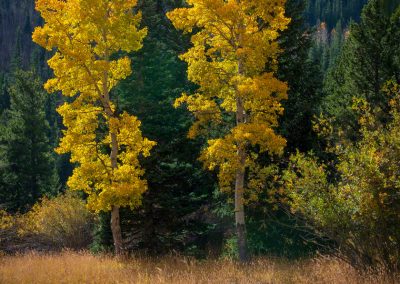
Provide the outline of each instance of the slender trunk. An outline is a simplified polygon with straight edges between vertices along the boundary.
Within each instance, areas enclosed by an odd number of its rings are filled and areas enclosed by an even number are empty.
[[[246,143],[242,142],[237,145],[238,148],[237,153],[239,161],[239,167],[236,172],[235,189],[235,219],[237,234],[237,241],[239,253],[239,261],[244,262],[248,261],[246,227],[245,221],[244,202],[244,187],[245,171],[246,153],[245,144]],[[238,125],[246,123],[246,113],[239,93],[236,99],[237,112],[236,113],[236,124]],[[243,75],[243,65],[240,59],[239,62],[239,69],[238,71],[240,75]]]
[[[121,228],[120,223],[120,210],[119,206],[112,206],[111,217],[111,228],[113,237],[115,253],[117,255],[121,255],[124,249],[123,244]],[[105,71],[103,81],[103,96],[101,100],[106,114],[109,119],[114,117],[115,115],[111,108],[111,104],[110,99],[108,88],[108,73]],[[118,133],[112,132],[110,133],[111,139],[111,152],[110,154],[111,166],[114,171],[118,166],[118,152],[119,148],[117,134]]]
[[[120,213],[119,206],[112,206],[111,217],[111,228],[113,237],[115,252],[116,255],[121,255],[123,251],[123,247],[122,234],[120,224]],[[111,152],[110,157],[111,161],[111,165],[113,169],[117,168],[117,164],[118,146],[117,136],[115,133],[111,133]]]
[[[113,237],[115,253],[117,255],[121,255],[123,252],[123,245],[121,229],[120,224],[120,213],[119,208],[118,206],[114,206],[112,207],[111,216],[111,228]]]
[[[247,245],[247,239],[245,219],[244,202],[244,185],[245,173],[246,165],[245,167],[246,157],[246,145],[244,141],[240,141],[242,142],[238,142],[237,149],[237,153],[239,161],[239,167],[236,172],[235,189],[235,220],[237,235],[237,242],[240,262],[245,262],[248,260]],[[246,114],[241,96],[241,94],[236,91],[236,126],[246,123]],[[243,37],[242,36],[245,28],[244,23],[240,23],[239,28],[238,44],[238,49],[242,48]],[[243,63],[241,57],[238,60],[238,74],[242,77],[244,74],[244,68]],[[239,0],[236,1],[240,2]]]
[[[116,255],[121,255],[123,252],[123,247],[122,234],[120,224],[120,211],[118,206],[114,206],[112,207],[111,216],[111,228],[113,237],[115,252]],[[111,133],[111,152],[110,157],[111,161],[111,165],[113,169],[117,168],[117,164],[118,146],[117,136],[115,133]]]
[[[245,166],[246,154],[243,148],[238,150],[238,154],[240,161],[241,166],[237,171],[236,175],[235,190],[235,219],[237,235],[237,240],[239,256],[239,262],[245,262],[248,260],[247,247],[246,225],[245,223],[244,200],[244,188]]]

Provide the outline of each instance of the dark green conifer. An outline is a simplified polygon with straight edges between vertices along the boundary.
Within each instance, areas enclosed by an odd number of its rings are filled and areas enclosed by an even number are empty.
[[[363,98],[367,100],[380,114],[380,118],[384,120],[387,118],[387,102],[388,98],[382,90],[383,85],[390,79],[395,79],[399,81],[400,64],[398,60],[399,56],[399,45],[398,40],[395,35],[399,33],[399,20],[398,11],[391,16],[386,14],[380,0],[371,0],[365,7],[362,12],[360,23],[352,23],[350,27],[349,36],[335,65],[328,72],[327,77],[324,83],[324,88],[327,95],[323,105],[323,110],[328,116],[335,117],[337,122],[350,137],[357,132],[357,119],[352,107],[354,97]]]
[[[303,151],[307,151],[313,148],[316,137],[312,130],[311,120],[314,115],[317,114],[321,99],[321,92],[322,86],[321,81],[322,73],[317,62],[309,58],[308,54],[312,43],[312,36],[311,31],[305,22],[303,17],[304,5],[304,0],[289,0],[286,5],[286,13],[291,19],[288,29],[281,34],[280,39],[280,46],[283,52],[279,59],[279,64],[278,75],[281,80],[287,82],[289,87],[288,100],[284,102],[284,114],[281,121],[282,132],[288,141],[288,145],[287,149],[291,152],[299,149]]]
[[[187,39],[174,29],[165,15],[166,11],[181,5],[180,1],[142,0],[137,4],[143,15],[142,24],[147,27],[149,32],[142,49],[131,57],[133,66],[133,74],[119,85],[115,94],[118,98],[120,108],[138,116],[142,123],[141,129],[146,137],[157,142],[157,146],[152,150],[152,155],[143,162],[149,187],[148,191],[143,195],[143,206],[133,212],[127,209],[121,211],[122,230],[127,240],[127,247],[144,249],[151,253],[169,251],[173,249],[186,251],[194,248],[194,243],[200,246],[204,234],[207,230],[207,225],[202,222],[203,214],[202,207],[210,202],[213,189],[213,183],[205,172],[201,169],[201,165],[197,160],[200,143],[187,139],[186,135],[191,122],[191,117],[185,110],[173,108],[173,102],[183,91],[187,91],[192,87],[187,80],[185,63],[178,58],[188,44]],[[100,239],[107,236],[102,228],[98,228],[98,245],[108,241]],[[194,252],[200,252],[198,247]]]
[[[45,112],[44,107],[47,95],[42,90],[42,83],[35,76],[32,72],[17,70],[14,74],[9,88],[10,100],[10,108],[5,111],[3,119],[5,123],[1,126],[0,137],[0,178],[1,182],[0,187],[0,206],[12,211],[20,210],[25,211],[42,196],[46,194],[54,194],[59,190],[58,180],[55,168],[53,152],[49,144],[49,126],[45,116]]]

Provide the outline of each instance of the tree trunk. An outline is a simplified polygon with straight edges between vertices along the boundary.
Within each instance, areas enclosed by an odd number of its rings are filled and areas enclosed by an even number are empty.
[[[235,189],[235,220],[237,235],[237,241],[239,256],[239,261],[244,262],[248,261],[247,244],[247,237],[245,220],[244,203],[244,184],[246,165],[246,145],[245,141],[239,141],[237,147],[237,152],[239,163],[239,167],[236,172]],[[236,126],[246,123],[247,116],[241,96],[241,94],[236,90]],[[242,42],[243,40],[242,35],[245,28],[244,23],[241,23],[239,27],[239,49],[242,48]],[[241,58],[239,58],[238,63],[238,74],[242,76],[244,73],[244,68],[243,63]]]
[[[122,234],[120,224],[120,210],[119,206],[113,205],[111,213],[111,228],[113,237],[115,253],[117,255],[121,255],[124,249],[123,245]],[[110,98],[108,88],[108,73],[105,71],[103,81],[103,90],[102,92],[103,96],[101,100],[106,114],[109,120],[110,119],[116,116],[112,110],[110,104]],[[110,132],[111,139],[111,143],[110,147],[111,149],[110,158],[111,162],[111,166],[114,171],[118,166],[118,155],[119,147],[118,142],[117,133],[113,132]],[[105,57],[108,58],[108,56]]]
[[[245,223],[244,200],[244,186],[245,168],[244,163],[245,165],[246,156],[245,152],[243,148],[238,150],[238,154],[240,161],[240,167],[237,171],[236,175],[235,190],[235,219],[237,235],[237,241],[239,256],[239,262],[245,262],[248,260],[247,247],[246,224]]]
[[[123,252],[123,247],[122,234],[120,224],[120,213],[119,206],[114,206],[112,207],[111,218],[111,228],[113,237],[115,253],[117,255],[121,255]],[[113,169],[117,168],[118,145],[117,136],[115,133],[111,133],[111,152],[110,157],[111,161],[111,165]]]
[[[244,203],[244,188],[245,170],[246,154],[245,147],[244,143],[239,143],[237,153],[239,161],[239,167],[236,172],[235,189],[235,221],[237,233],[237,241],[239,253],[239,262],[245,262],[248,260],[247,249],[247,241],[245,220]],[[237,111],[236,115],[237,125],[245,123],[246,116],[241,99],[237,97]]]
[[[119,208],[118,206],[114,206],[112,207],[111,216],[111,228],[113,237],[115,252],[116,255],[121,255],[123,252],[123,245],[121,229],[120,224],[120,213]]]
[[[120,224],[120,213],[119,206],[112,206],[111,219],[111,228],[113,237],[115,252],[116,255],[121,255],[124,249],[123,246],[122,234]],[[118,166],[118,160],[117,162],[118,154],[118,143],[117,134],[111,131],[111,151],[110,156],[111,162],[111,166],[114,171]],[[112,113],[110,108],[106,109],[109,117],[113,117],[113,113]],[[108,97],[105,98],[108,99]]]

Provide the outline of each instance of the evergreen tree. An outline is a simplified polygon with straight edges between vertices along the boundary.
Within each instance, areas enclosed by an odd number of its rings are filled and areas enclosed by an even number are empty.
[[[389,74],[392,74],[394,79],[398,82],[400,82],[400,40],[399,42],[400,34],[400,5],[399,0],[393,0],[392,3],[397,3],[397,9],[391,11],[394,11],[391,16],[390,21],[390,25],[387,33],[386,34],[386,41],[389,47],[386,51],[386,59],[387,57],[386,63],[389,69]],[[390,16],[390,12],[386,14]]]
[[[287,29],[280,34],[280,45],[283,51],[278,60],[279,62],[278,75],[281,80],[287,82],[289,87],[288,98],[283,104],[285,110],[280,125],[280,130],[287,140],[286,153],[293,153],[298,149],[302,151],[319,151],[316,135],[312,128],[312,119],[318,112],[322,97],[322,84],[321,80],[322,74],[318,62],[309,59],[309,53],[312,42],[312,31],[305,22],[303,16],[305,1],[301,0],[290,0],[286,2],[285,12],[286,16],[292,19]],[[278,206],[279,200],[275,199],[274,189],[278,186],[271,177],[265,181],[265,189],[254,204],[249,206],[248,215],[249,248],[256,254],[267,254],[282,255],[286,257],[297,257],[311,252],[314,248],[303,243],[304,230],[299,230],[300,222],[283,206]],[[277,161],[264,157],[265,166],[269,166],[273,174],[270,176],[277,175],[279,170],[285,162],[286,157]]]
[[[7,90],[7,77],[5,73],[0,72],[0,120],[2,115],[3,111],[9,107],[9,96]]]
[[[286,16],[292,19],[287,30],[283,31],[280,37],[280,45],[283,50],[283,52],[279,58],[279,64],[278,75],[281,80],[287,82],[289,87],[288,100],[283,102],[285,111],[281,121],[281,128],[284,135],[287,139],[287,149],[291,152],[299,149],[303,151],[307,151],[315,147],[316,136],[313,132],[311,122],[313,116],[317,113],[321,100],[321,92],[322,86],[321,81],[322,73],[319,67],[318,63],[309,58],[308,54],[312,44],[312,37],[311,32],[304,21],[303,14],[305,0],[289,0],[286,5]]]
[[[13,72],[17,70],[18,69],[23,67],[23,54],[22,45],[23,31],[21,31],[20,27],[18,27],[15,39],[15,47],[11,58],[10,67],[11,72]]]
[[[46,100],[46,96],[42,89],[42,82],[31,72],[27,72],[19,70],[14,73],[9,90],[10,98],[10,109],[5,111],[4,115],[5,125],[3,125],[0,134],[0,173],[2,184],[0,184],[0,202],[1,206],[13,211],[20,210],[26,210],[29,206],[33,204],[44,194],[55,194],[58,190],[58,180],[56,172],[52,150],[49,146],[49,140],[48,136],[49,126],[45,116],[44,106]]]
[[[145,136],[158,142],[151,155],[144,163],[149,190],[143,195],[143,205],[135,211],[125,210],[121,217],[123,229],[130,240],[129,244],[130,248],[139,248],[144,249],[151,253],[167,252],[173,249],[198,254],[206,241],[206,234],[210,225],[204,222],[204,214],[211,214],[203,211],[212,201],[213,183],[208,174],[203,171],[197,159],[200,148],[200,142],[186,139],[186,134],[192,118],[184,111],[173,108],[173,101],[183,92],[193,88],[186,79],[186,65],[177,57],[188,45],[188,40],[175,30],[165,15],[165,11],[176,7],[181,4],[158,0],[139,0],[138,6],[143,14],[143,25],[148,27],[149,34],[144,40],[143,49],[131,57],[133,64],[133,74],[118,87],[118,96],[121,108],[138,116],[142,123],[142,130]]]
[[[386,119],[387,115],[387,97],[382,90],[383,84],[388,80],[393,78],[398,81],[400,79],[399,74],[400,67],[398,59],[398,40],[394,40],[396,32],[398,34],[398,11],[391,16],[385,13],[380,0],[371,0],[363,10],[360,24],[353,23],[350,28],[349,37],[346,42],[335,66],[329,70],[327,77],[324,83],[324,88],[327,95],[323,105],[323,110],[328,116],[335,117],[337,124],[343,126],[345,132],[352,137],[355,132],[356,134],[357,124],[356,116],[352,107],[354,97],[364,98],[375,107],[380,114],[381,119]]]
[[[343,21],[339,20],[336,25],[334,29],[331,32],[330,44],[329,51],[329,63],[329,67],[335,66],[334,65],[343,45],[344,39],[344,33],[343,29],[342,22]]]
[[[330,61],[331,51],[331,39],[329,31],[327,26],[325,22],[318,24],[318,25],[313,35],[312,39],[312,44],[309,53],[309,57],[312,62],[314,62],[323,73],[320,75],[324,75],[330,64],[331,60]]]
[[[359,21],[360,12],[363,7],[369,0],[309,0],[305,14],[306,19],[309,24],[314,25],[318,23],[319,21],[327,23],[328,29],[332,29],[336,24],[341,19],[345,25],[351,20]]]

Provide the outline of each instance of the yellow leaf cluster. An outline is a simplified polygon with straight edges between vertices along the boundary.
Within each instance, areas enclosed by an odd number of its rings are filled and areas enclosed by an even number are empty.
[[[5,210],[0,210],[0,230],[5,230],[10,228],[14,226],[15,225],[15,221],[12,215],[8,214]]]
[[[135,117],[126,113],[118,114],[115,106],[110,98],[110,92],[117,83],[131,74],[131,62],[127,56],[115,56],[125,52],[136,51],[142,47],[142,41],[147,33],[147,29],[140,29],[141,13],[134,13],[137,0],[36,0],[36,7],[45,21],[45,26],[36,28],[33,34],[33,40],[48,50],[56,50],[55,55],[47,62],[54,72],[55,78],[48,80],[44,87],[50,92],[61,91],[63,95],[73,98],[58,108],[66,129],[59,146],[56,150],[59,154],[71,153],[71,161],[77,165],[67,184],[72,190],[84,190],[88,195],[88,206],[95,211],[108,211],[113,206],[137,206],[140,202],[141,195],[147,188],[146,181],[142,179],[143,173],[138,160],[139,155],[148,156],[155,143],[143,137],[140,130],[140,121]],[[110,151],[113,143],[117,147],[117,165],[112,165]],[[108,132],[102,135],[103,125]],[[116,138],[112,144],[112,136]]]
[[[290,20],[284,16],[285,0],[270,1],[260,0],[187,0],[189,7],[172,10],[167,15],[176,28],[191,34],[192,47],[180,58],[188,63],[188,78],[199,86],[198,92],[193,95],[184,94],[175,101],[176,108],[184,103],[193,114],[196,120],[189,132],[189,138],[203,133],[212,124],[221,124],[227,121],[235,121],[238,114],[238,102],[240,102],[245,120],[230,126],[227,134],[221,134],[220,138],[209,140],[207,148],[202,152],[201,159],[210,170],[219,169],[220,188],[231,188],[238,168],[243,167],[238,154],[238,149],[245,146],[247,153],[244,168],[251,169],[256,159],[250,148],[258,147],[259,151],[280,154],[287,141],[273,132],[278,123],[278,117],[283,111],[280,101],[287,98],[287,84],[278,80],[275,76],[277,65],[277,58],[281,51],[277,41],[280,31],[286,29]]]

